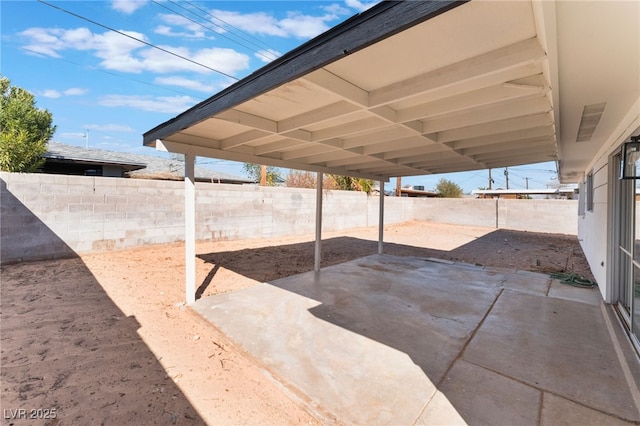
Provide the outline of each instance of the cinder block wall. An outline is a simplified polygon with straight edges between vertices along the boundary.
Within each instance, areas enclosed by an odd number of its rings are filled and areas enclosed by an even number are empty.
[[[486,199],[458,199],[437,198],[433,199],[417,199],[418,202],[414,208],[414,216],[416,220],[438,222],[452,224],[491,227],[497,227],[496,213],[498,200]]]
[[[524,200],[500,199],[498,203],[498,228],[537,232],[560,233],[573,235],[577,235],[578,225],[578,200]]]
[[[75,252],[86,252],[131,247],[147,244],[180,241],[183,234],[183,183],[115,178],[56,175],[0,173],[2,183],[0,205],[0,258],[1,262],[24,259],[52,258]]]
[[[196,238],[201,239],[220,239],[225,240],[249,238],[264,238],[291,235],[309,234],[315,232],[315,213],[316,191],[311,189],[283,188],[196,183]],[[339,230],[369,226],[368,205],[372,203],[378,204],[378,197],[368,197],[365,193],[346,191],[323,191],[323,230]]]
[[[415,220],[464,225],[492,227],[533,232],[554,233],[573,235],[577,235],[578,225],[578,200],[555,200],[537,199],[533,200],[497,199],[442,199],[415,199],[414,216]]]
[[[0,177],[0,262],[59,257],[78,253],[127,248],[150,244],[182,241],[184,234],[184,186],[182,182],[39,174],[18,174],[1,172]],[[315,229],[315,190],[196,183],[196,239],[226,240],[312,234]],[[529,200],[426,199],[385,197],[385,223],[390,224],[413,220],[516,229],[531,231],[575,234],[577,226],[577,201]],[[377,225],[379,216],[379,198],[358,192],[340,191],[324,191],[323,196],[323,230],[330,231]]]

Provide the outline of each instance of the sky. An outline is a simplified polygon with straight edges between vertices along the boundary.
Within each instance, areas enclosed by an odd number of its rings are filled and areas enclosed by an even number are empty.
[[[94,148],[151,155],[164,155],[142,145],[142,134],[245,77],[274,59],[376,3],[358,0],[294,1],[102,0],[96,1],[2,0],[0,4],[0,73],[11,80],[12,85],[24,88],[36,96],[37,106],[51,112],[57,129],[52,141]],[[508,168],[509,188],[544,188],[557,182],[556,165],[551,162]],[[427,190],[434,189],[441,177],[456,182],[467,193],[474,189],[489,186],[487,170],[441,175],[428,175],[402,178],[403,185],[423,185]],[[198,165],[245,177],[241,163],[198,157]],[[506,188],[505,169],[493,169],[493,188]],[[393,188],[396,181],[392,179],[387,188]]]

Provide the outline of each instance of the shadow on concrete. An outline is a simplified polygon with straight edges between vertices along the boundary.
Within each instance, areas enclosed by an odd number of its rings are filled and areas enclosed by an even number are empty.
[[[27,218],[28,225],[38,229],[38,240],[30,244],[48,244],[71,258],[2,265],[0,296],[2,303],[0,316],[1,332],[1,405],[3,409],[3,420],[9,424],[21,424],[26,419],[34,419],[45,424],[128,424],[132,423],[159,424],[200,424],[204,423],[183,393],[168,376],[156,357],[138,335],[139,324],[134,316],[126,316],[112,301],[80,258],[43,223],[7,190],[5,181],[0,181],[2,215],[17,215]],[[11,239],[11,230],[2,227],[2,244]]]
[[[251,352],[258,360],[343,421],[356,424],[457,424],[456,416],[470,424],[519,424],[607,422],[622,419],[638,422],[639,418],[598,303],[589,304],[572,297],[566,299],[547,296],[554,285],[548,275],[519,270],[522,263],[538,270],[560,271],[583,259],[576,237],[498,230],[450,251],[385,243],[385,255],[376,257],[377,242],[346,237],[323,240],[323,271],[314,275],[313,270],[313,242],[199,255],[201,259],[267,284],[203,299],[196,304],[194,309]],[[468,262],[451,264],[424,260],[429,257]],[[263,269],[256,268],[256,259],[265,257],[271,260]],[[519,256],[518,267],[508,265],[513,256]],[[572,289],[591,292],[599,299],[598,289]],[[584,392],[596,388],[607,389],[602,392]],[[350,253],[347,260],[342,254],[347,248]],[[451,417],[438,417],[445,410]]]

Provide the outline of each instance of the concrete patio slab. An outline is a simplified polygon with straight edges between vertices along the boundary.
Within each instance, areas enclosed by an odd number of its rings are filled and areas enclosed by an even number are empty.
[[[462,359],[540,389],[559,395],[585,406],[632,421],[640,421],[640,416],[630,391],[624,383],[624,373],[612,345],[611,337],[604,322],[600,307],[578,302],[548,297],[538,297],[505,289],[465,352]]]
[[[602,299],[597,287],[589,288],[577,287],[562,283],[562,282],[556,279],[552,279],[549,291],[549,296],[557,298],[582,302],[596,306],[600,305]]]
[[[544,426],[567,425],[587,425],[610,426],[629,426],[638,423],[631,423],[612,416],[605,415],[602,413],[553,394],[544,392],[544,403],[542,408],[540,425]]]
[[[299,399],[326,420],[349,424],[540,424],[543,418],[553,424],[553,412],[566,401],[599,413],[605,419],[640,421],[630,390],[614,351],[599,306],[545,296],[550,282],[547,275],[487,269],[475,265],[432,261],[423,258],[374,255],[322,269],[319,274],[311,272],[196,301],[192,308],[233,340]],[[544,394],[557,396],[563,400],[545,399]],[[555,403],[544,411],[544,400]]]
[[[531,419],[537,419],[540,407],[542,392],[534,388],[470,363],[461,360],[456,363],[440,386],[440,390],[466,421],[470,424],[503,425],[516,425],[531,424]],[[429,404],[422,418],[417,421],[422,424],[431,424],[427,420],[431,416],[430,412],[439,408]]]
[[[507,278],[503,284],[503,288],[531,294],[544,296],[548,293],[551,279],[548,275],[526,271],[515,271],[507,276]]]

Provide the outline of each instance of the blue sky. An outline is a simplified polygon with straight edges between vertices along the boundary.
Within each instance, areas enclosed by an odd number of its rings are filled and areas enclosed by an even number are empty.
[[[102,149],[155,155],[155,150],[142,146],[142,134],[249,74],[269,62],[375,3],[357,0],[313,1],[176,1],[172,0],[58,1],[4,1],[0,2],[1,36],[0,73],[10,79],[13,85],[25,88],[36,96],[38,107],[48,109],[53,115],[57,129],[53,141]],[[510,188],[524,188],[528,177],[529,188],[539,188],[556,181],[554,162],[509,168]],[[457,183],[467,192],[488,185],[487,170],[461,173],[403,178],[403,184],[423,185],[431,190],[443,176]],[[213,159],[198,159],[199,163],[232,174],[243,175],[241,164]],[[493,171],[494,187],[506,187],[504,169]]]

